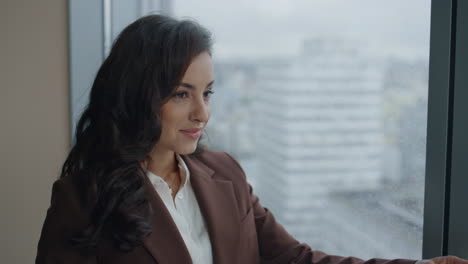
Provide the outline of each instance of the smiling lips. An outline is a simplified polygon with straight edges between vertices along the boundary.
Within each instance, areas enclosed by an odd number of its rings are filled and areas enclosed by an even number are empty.
[[[194,129],[190,129],[180,130],[180,132],[195,140],[200,137],[202,130],[201,128],[192,128]]]

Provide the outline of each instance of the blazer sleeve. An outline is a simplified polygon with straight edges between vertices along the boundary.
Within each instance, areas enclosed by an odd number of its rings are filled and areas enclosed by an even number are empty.
[[[307,264],[414,264],[417,260],[401,259],[390,260],[374,258],[366,261],[355,257],[346,257],[331,255],[325,253],[317,250],[312,250],[308,244],[301,243],[294,238],[284,229],[282,225],[277,222],[271,212],[260,204],[259,199],[253,192],[252,187],[244,180],[249,192],[249,198],[251,203],[251,207],[254,212],[254,216],[261,261],[265,264],[282,263]],[[237,166],[241,171],[245,179],[245,173],[238,162],[228,154],[229,157],[235,162]]]
[[[97,261],[95,256],[84,256],[76,249],[70,246],[68,242],[69,237],[78,230],[81,230],[87,224],[87,215],[84,210],[80,205],[78,197],[70,181],[62,178],[53,183],[52,191],[51,204],[48,210],[42,229],[38,245],[35,264],[57,264],[61,263],[74,264],[95,264]]]

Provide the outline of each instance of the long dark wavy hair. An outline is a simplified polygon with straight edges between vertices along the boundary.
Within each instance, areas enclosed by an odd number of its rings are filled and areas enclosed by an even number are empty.
[[[122,251],[128,251],[140,245],[144,236],[151,232],[150,219],[152,212],[145,195],[146,191],[144,183],[146,175],[141,165],[153,148],[161,135],[160,107],[170,98],[193,58],[204,51],[211,53],[212,42],[210,33],[196,22],[189,20],[180,20],[160,15],[150,15],[138,19],[123,30],[114,43],[109,55],[104,61],[97,73],[90,93],[89,102],[78,123],[75,133],[75,142],[63,166],[60,177],[70,177],[77,190],[84,207],[90,212],[88,226],[69,239],[72,244],[87,253],[94,252],[101,239],[110,239],[116,248]]]

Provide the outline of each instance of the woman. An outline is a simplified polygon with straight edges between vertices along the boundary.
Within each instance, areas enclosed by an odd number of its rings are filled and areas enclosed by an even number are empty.
[[[272,214],[260,205],[238,163],[226,153],[203,150],[199,145],[200,136],[210,117],[210,96],[213,92],[214,80],[210,33],[193,21],[179,21],[165,16],[151,15],[140,19],[125,28],[116,40],[108,57],[100,67],[92,87],[89,103],[77,125],[76,142],[66,160],[59,180],[54,183],[51,202],[39,242],[36,263],[261,263],[363,263],[363,260],[328,255],[311,249],[292,238],[275,220]],[[373,260],[369,263],[411,264],[412,260]],[[455,258],[435,259],[439,263]]]

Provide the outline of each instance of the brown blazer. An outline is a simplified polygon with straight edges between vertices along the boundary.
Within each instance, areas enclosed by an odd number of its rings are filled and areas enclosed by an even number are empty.
[[[183,157],[191,174],[191,183],[206,221],[213,251],[213,262],[217,264],[284,263],[351,264],[364,264],[363,260],[329,255],[319,251],[312,251],[308,245],[300,243],[288,234],[268,210],[262,207],[247,181],[244,172],[236,161],[226,153],[206,150],[199,154]],[[81,256],[77,250],[66,246],[65,242],[69,234],[84,227],[88,220],[88,215],[79,202],[71,182],[67,177],[56,181],[53,186],[51,204],[46,216],[38,246],[36,264],[67,263],[88,263],[139,264],[172,263],[179,264],[192,263],[189,253],[177,228],[164,204],[149,181],[146,182],[149,186],[147,195],[155,214],[152,218],[152,233],[145,238],[142,245],[127,253],[123,253],[113,248],[108,242],[104,241],[98,246],[96,256]],[[392,260],[374,259],[364,263],[367,264],[413,264],[415,260]]]

